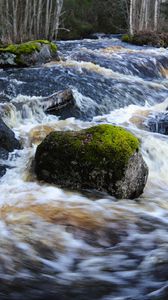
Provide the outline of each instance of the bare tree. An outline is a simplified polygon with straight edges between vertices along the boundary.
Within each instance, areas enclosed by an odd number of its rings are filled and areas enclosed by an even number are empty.
[[[63,0],[0,0],[0,40],[3,42],[19,42],[34,39],[49,39],[56,38],[58,33],[59,27],[59,20],[63,4]]]
[[[160,6],[160,0],[155,0],[154,11],[154,30],[157,31],[158,29],[158,22],[159,18]]]
[[[58,33],[59,25],[59,16],[60,16],[63,4],[63,0],[55,0],[55,4],[54,2],[55,6],[54,15],[53,27],[51,35],[52,38],[56,38]]]
[[[130,19],[129,23],[130,27],[130,34],[133,35],[134,34],[133,21],[133,8],[134,0],[130,0]]]
[[[160,16],[161,4],[164,0],[130,0],[130,27],[130,33],[132,36],[135,32],[149,30],[155,31],[159,30],[160,19],[159,18]]]

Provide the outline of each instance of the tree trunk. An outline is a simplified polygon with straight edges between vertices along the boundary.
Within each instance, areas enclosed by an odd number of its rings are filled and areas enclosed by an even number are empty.
[[[13,0],[12,3],[12,9],[13,25],[13,39],[17,41],[17,24],[18,26],[17,21],[18,21],[17,18],[18,0]]]
[[[46,10],[45,23],[45,36],[48,37],[49,31],[49,21],[50,23],[49,16],[49,7],[51,0],[46,0],[46,5],[45,12]]]
[[[37,27],[36,25],[37,29],[37,38],[40,38],[40,23],[41,19],[42,7],[42,0],[39,0],[37,14]]]
[[[133,21],[133,1],[135,0],[130,0],[130,35],[133,35],[134,34]]]
[[[59,19],[61,12],[63,4],[63,0],[56,0],[55,3],[54,21],[53,26],[52,34],[52,38],[56,39],[58,33],[59,25]]]
[[[160,1],[159,0],[155,0],[154,13],[154,30],[157,31],[158,29],[158,21],[159,17],[160,5]]]
[[[159,17],[161,0],[130,0],[130,33],[132,36],[135,32],[147,30],[152,30],[157,31],[159,28]]]

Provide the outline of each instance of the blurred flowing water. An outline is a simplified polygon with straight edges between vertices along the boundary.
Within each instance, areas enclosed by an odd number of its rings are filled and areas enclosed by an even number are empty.
[[[0,182],[0,300],[38,299],[77,300],[164,300],[168,299],[168,142],[167,136],[149,132],[147,126],[147,120],[151,114],[166,111],[168,104],[168,49],[158,49],[147,47],[137,47],[125,44],[115,37],[103,38],[105,39],[58,42],[59,50],[65,58],[59,62],[51,62],[39,68],[0,70],[0,111],[5,122],[14,130],[16,135],[23,143],[25,149],[13,152],[7,162],[10,168]],[[143,156],[149,167],[149,178],[143,194],[138,200],[118,200],[108,195],[90,191],[83,193],[68,191],[36,180],[33,170],[33,159],[37,144],[52,130],[77,130],[101,123],[116,124],[127,128],[139,137],[142,143],[141,148]],[[61,116],[45,115],[41,105],[41,98],[68,87],[72,89],[75,102],[75,106],[62,112]]]

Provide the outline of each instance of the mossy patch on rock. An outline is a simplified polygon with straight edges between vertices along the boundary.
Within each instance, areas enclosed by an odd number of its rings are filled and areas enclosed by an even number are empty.
[[[121,182],[125,176],[130,160],[137,152],[139,156],[139,147],[140,143],[138,139],[129,132],[120,127],[104,124],[79,131],[53,132],[48,135],[42,143],[38,146],[35,158],[36,164],[35,168],[38,178],[46,181],[55,183],[62,187],[65,187],[75,189],[85,189],[89,188],[107,192],[118,197],[132,197],[131,191],[124,192],[124,193],[118,190],[119,185],[122,190]],[[143,188],[141,186],[141,192],[144,187],[144,183],[143,182]],[[135,195],[135,189],[133,187]]]
[[[79,160],[86,161],[90,164],[96,168],[102,167],[108,163],[108,167],[111,168],[117,164],[119,168],[115,174],[117,178],[120,178],[122,172],[131,155],[137,150],[139,146],[139,140],[130,133],[126,131],[122,128],[104,124],[105,125],[101,125],[89,128],[89,129],[78,132],[54,132],[48,137],[51,142],[56,144],[54,145],[58,145],[57,154],[60,156],[68,154],[68,158],[75,153]],[[65,145],[68,150],[64,154],[64,149]]]
[[[128,34],[124,34],[122,37],[122,41],[124,42],[131,43],[132,41],[132,36]]]
[[[4,48],[5,47],[0,48],[0,53],[4,53],[7,52],[12,53],[16,55],[26,54],[30,54],[35,51],[40,51],[40,46],[44,44],[49,45],[52,51],[55,52],[57,51],[57,46],[53,43],[46,40],[37,40],[33,41],[30,41],[25,43],[19,44],[14,44],[8,45],[8,46]]]

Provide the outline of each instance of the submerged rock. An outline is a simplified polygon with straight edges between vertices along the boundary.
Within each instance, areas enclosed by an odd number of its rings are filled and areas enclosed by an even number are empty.
[[[0,119],[0,147],[3,148],[9,152],[11,152],[15,149],[20,149],[20,145],[19,141],[15,138],[15,135],[13,131],[6,125],[2,119]]]
[[[168,112],[164,112],[162,113],[158,113],[154,115],[151,116],[147,122],[147,127],[148,127],[150,131],[160,133],[166,135],[168,135]]]
[[[65,108],[70,107],[75,105],[75,103],[72,90],[68,88],[63,91],[60,91],[53,94],[47,97],[44,97],[41,102],[42,102],[43,109],[44,109],[46,113],[52,114],[56,115],[64,112]]]
[[[55,44],[50,42],[46,40],[37,40],[21,44],[11,44],[4,48],[0,48],[0,67],[4,68],[5,67],[28,67],[36,65],[38,66],[51,60],[54,59],[58,60],[57,47]]]
[[[9,152],[11,152],[15,150],[16,149],[20,149],[21,147],[19,141],[16,139],[14,134],[12,130],[6,126],[6,125],[1,118],[0,121],[0,159],[4,161],[4,164],[0,163],[0,177],[1,177],[5,174],[7,166],[5,163],[5,160],[8,159]]]
[[[54,132],[50,133],[38,147],[35,156],[35,171],[39,180],[43,180],[48,182],[57,184],[59,186],[78,190],[85,189],[95,189],[100,191],[104,191],[119,198],[134,198],[139,196],[143,191],[147,179],[148,169],[139,151],[139,140],[134,136],[123,128],[106,124],[96,126],[80,131]]]
[[[85,116],[83,112],[77,104],[73,93],[73,90],[69,88],[67,88],[67,89],[59,91],[41,99],[40,100],[42,106],[44,110],[47,114],[56,115],[60,117],[62,119],[66,119],[70,117],[73,117],[83,119],[85,118]]]

